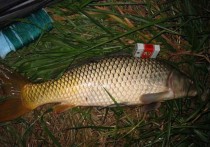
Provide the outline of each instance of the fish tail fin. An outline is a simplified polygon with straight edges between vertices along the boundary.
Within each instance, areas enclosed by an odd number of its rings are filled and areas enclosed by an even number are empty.
[[[26,113],[31,111],[31,110],[27,108],[23,105],[22,106],[22,102],[20,98],[10,98],[10,99],[3,101],[5,102],[0,103],[0,122],[2,122],[12,120],[17,118]]]
[[[23,105],[21,97],[21,92],[22,88],[29,82],[26,79],[19,74],[13,71],[4,65],[2,64],[0,64],[0,122],[7,121],[17,118],[22,115],[30,111],[32,111],[31,110]]]

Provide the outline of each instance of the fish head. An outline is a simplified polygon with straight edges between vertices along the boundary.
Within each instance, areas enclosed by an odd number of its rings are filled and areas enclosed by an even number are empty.
[[[177,98],[188,96],[193,96],[197,95],[197,92],[196,87],[193,81],[186,76],[181,73],[177,71],[174,71],[170,74],[169,79],[169,88],[171,88],[174,94],[174,97]]]

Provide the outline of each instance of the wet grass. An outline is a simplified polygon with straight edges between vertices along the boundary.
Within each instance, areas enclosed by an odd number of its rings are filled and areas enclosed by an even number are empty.
[[[93,57],[98,58],[112,54],[118,54],[125,53],[132,54],[136,42],[159,44],[161,45],[161,51],[158,57],[165,60],[186,73],[194,80],[199,91],[198,96],[191,98],[187,97],[182,99],[173,100],[162,103],[161,108],[156,111],[152,111],[147,113],[143,113],[140,106],[131,107],[101,108],[92,107],[88,108],[74,108],[60,115],[55,115],[50,111],[51,105],[44,106],[14,121],[0,124],[0,133],[5,135],[0,135],[0,141],[3,146],[114,146],[197,146],[210,146],[210,110],[209,95],[204,97],[204,92],[209,88],[209,54],[210,46],[209,37],[210,32],[209,21],[210,5],[208,0],[196,1],[197,0],[153,1],[144,0],[140,1],[103,1],[99,2],[88,0],[78,2],[73,0],[66,0],[47,9],[54,20],[54,29],[49,33],[43,34],[38,40],[27,47],[11,54],[3,61],[19,72],[33,81],[44,81],[54,78],[58,78],[71,66],[77,65]]]

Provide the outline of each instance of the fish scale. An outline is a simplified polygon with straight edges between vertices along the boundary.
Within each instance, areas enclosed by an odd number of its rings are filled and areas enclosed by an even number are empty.
[[[70,103],[77,106],[105,106],[114,104],[114,102],[108,93],[119,103],[125,103],[129,105],[134,104],[139,104],[143,103],[140,100],[141,95],[149,93],[157,93],[165,91],[168,87],[166,86],[168,77],[171,71],[169,67],[163,64],[156,60],[148,59],[139,59],[127,57],[113,57],[111,58],[107,58],[95,63],[90,63],[74,69],[64,74],[61,78],[57,80],[53,80],[46,83],[36,84],[28,84],[24,86],[22,99],[23,99],[25,105],[31,107],[29,108],[34,108],[40,105],[47,103],[57,102]]]

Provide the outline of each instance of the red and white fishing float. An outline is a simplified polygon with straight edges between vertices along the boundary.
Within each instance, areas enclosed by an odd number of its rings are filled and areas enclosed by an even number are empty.
[[[135,47],[134,55],[135,57],[148,58],[156,58],[156,57],[158,54],[160,50],[160,45],[146,44],[141,43],[137,43]]]

